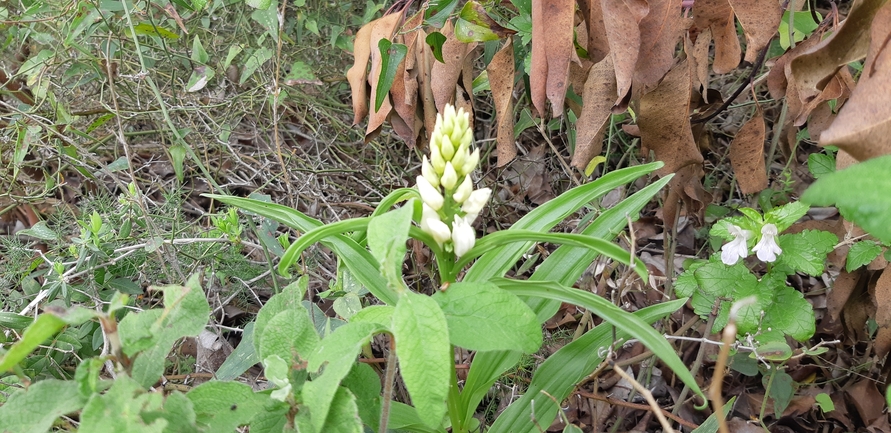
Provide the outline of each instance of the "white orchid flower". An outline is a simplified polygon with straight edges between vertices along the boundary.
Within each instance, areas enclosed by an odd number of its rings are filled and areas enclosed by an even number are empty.
[[[420,226],[423,231],[431,235],[437,243],[441,246],[451,238],[451,232],[449,229],[448,225],[442,222],[438,213],[432,208],[425,203],[422,203],[422,217],[420,222]]]
[[[437,211],[443,207],[444,202],[444,198],[437,188],[432,185],[424,176],[417,176],[417,184],[420,195],[424,203],[430,206],[433,210]]]
[[[452,161],[447,162],[443,173],[440,179],[440,182],[447,192],[453,190],[458,181],[458,175],[455,170],[451,162]]]
[[[739,259],[743,259],[748,256],[747,239],[751,237],[751,232],[748,230],[744,230],[735,225],[731,225],[728,229],[729,233],[734,237],[734,239],[722,247],[721,258],[723,263],[729,266],[734,265]]]
[[[472,193],[473,189],[472,179],[470,175],[466,175],[463,182],[458,186],[453,194],[453,198],[457,203],[462,204],[469,198]]]
[[[762,237],[752,250],[757,253],[758,259],[765,262],[775,262],[778,254],[782,253],[782,249],[778,245],[776,241],[776,237],[778,233],[777,227],[773,224],[768,223],[763,226],[761,230]]]
[[[471,225],[463,218],[459,216],[454,216],[453,227],[451,235],[454,251],[456,256],[460,257],[467,253],[475,244],[475,232]]]
[[[490,198],[492,191],[490,188],[483,188],[474,190],[463,204],[462,211],[468,214],[478,214],[483,208]]]

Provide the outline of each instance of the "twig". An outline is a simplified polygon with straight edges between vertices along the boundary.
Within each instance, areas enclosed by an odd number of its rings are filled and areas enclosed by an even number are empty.
[[[652,408],[648,405],[638,404],[608,397],[597,394],[579,390],[574,392],[577,395],[588,398],[609,403],[616,406],[626,407],[631,409],[644,410],[649,410]],[[686,427],[694,429],[700,426],[695,424],[665,410],[661,408],[659,409],[665,416]]]
[[[763,65],[770,46],[770,40],[768,43],[760,52],[756,60],[753,64],[752,69],[746,80],[736,90],[724,103],[724,104],[711,114],[705,117],[691,120],[691,124],[705,123],[713,119],[728,108],[743,91],[753,82],[755,77]]]
[[[664,432],[671,433],[675,433],[675,431],[667,420],[662,409],[655,400],[649,390],[643,386],[635,379],[626,373],[620,368],[614,368],[614,371],[626,380],[630,382],[635,389],[646,399],[650,407],[662,426]],[[616,365],[611,360],[610,365]]]

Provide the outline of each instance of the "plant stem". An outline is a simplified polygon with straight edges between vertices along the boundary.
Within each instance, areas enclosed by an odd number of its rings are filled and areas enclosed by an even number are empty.
[[[452,433],[462,433],[466,432],[464,413],[461,409],[460,402],[461,400],[460,391],[458,387],[456,370],[454,362],[451,362],[451,382],[449,387],[448,404],[448,411],[452,426]],[[452,353],[454,353],[454,346],[452,346]]]
[[[776,375],[777,369],[775,365],[771,370],[771,371],[765,391],[765,394],[763,398],[759,414],[759,421],[763,427],[764,423],[763,420],[773,381]]]
[[[395,337],[390,334],[390,346],[386,364],[386,372],[381,407],[381,412],[378,433],[386,433],[387,429],[388,419],[394,389],[397,364],[395,348]]]
[[[700,344],[699,350],[690,371],[695,375],[696,375],[702,363],[704,357],[706,345],[701,343]],[[681,392],[674,408],[671,413],[677,416],[690,390],[688,386],[685,385]],[[708,338],[712,333],[713,326],[717,315],[711,313],[705,327],[706,332],[704,338]]]

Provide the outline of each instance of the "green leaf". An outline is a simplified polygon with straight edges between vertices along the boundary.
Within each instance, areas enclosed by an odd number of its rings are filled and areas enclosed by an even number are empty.
[[[496,33],[495,28],[500,28],[502,32],[506,30],[489,17],[484,8],[476,2],[472,0],[466,3],[459,14],[455,24],[455,35],[458,40],[465,43],[490,41],[500,39],[500,36]]]
[[[368,223],[368,245],[373,255],[381,265],[380,271],[387,280],[390,287],[398,291],[407,290],[402,277],[402,265],[405,259],[407,238],[412,221],[413,207],[413,200],[398,209],[373,217]]]
[[[304,293],[300,284],[293,285],[289,284],[281,292],[271,297],[258,312],[254,325],[253,339],[256,352],[260,354],[260,339],[263,334],[269,322],[278,314],[292,309],[303,309],[301,304]]]
[[[427,8],[425,12],[425,20],[426,24],[437,28],[441,28],[459,3],[458,0],[430,0],[427,4]]]
[[[426,43],[431,47],[432,52],[435,59],[442,63],[445,63],[443,57],[442,50],[443,46],[447,39],[442,33],[438,32],[431,32],[425,39]]]
[[[420,418],[427,426],[435,427],[440,425],[446,412],[446,399],[449,387],[451,367],[453,360],[452,350],[448,340],[448,331],[446,318],[436,301],[429,297],[411,292],[406,292],[399,301],[393,315],[392,331],[396,342],[396,350],[403,379]]]
[[[217,380],[225,381],[234,379],[246,371],[252,366],[260,362],[254,344],[254,332],[255,322],[246,324],[241,335],[241,340],[239,344],[218,369],[215,374]]]
[[[619,308],[605,299],[592,293],[575,289],[551,282],[519,281],[504,279],[494,279],[493,282],[501,288],[517,295],[543,297],[580,306],[590,310],[595,314],[620,330],[627,333],[642,343],[660,358],[675,374],[680,380],[689,386],[694,392],[705,400],[704,395],[690,372],[663,335],[659,333],[648,324],[636,316]]]
[[[297,84],[306,84],[310,83],[315,84],[323,84],[314,73],[311,67],[303,61],[296,61],[291,66],[290,71],[285,78],[286,82],[290,85]]]
[[[549,425],[557,415],[558,403],[569,396],[577,384],[590,374],[603,360],[601,349],[610,346],[613,342],[613,327],[605,323],[599,325],[576,340],[564,346],[545,360],[536,370],[528,389],[519,399],[510,404],[506,410],[499,416],[489,431],[493,433],[531,433],[540,431],[529,420],[534,407],[535,416],[540,425]],[[680,299],[661,303],[640,310],[632,314],[646,323],[651,323],[684,307],[685,299]],[[620,330],[616,330],[615,338],[627,338],[628,334]]]
[[[245,4],[246,4],[251,7],[258,9],[264,9],[264,10],[269,8],[271,4],[271,0],[245,0]]]
[[[355,240],[343,235],[335,235],[319,242],[332,249],[356,278],[378,298],[389,305],[395,305],[398,299],[396,292],[388,287],[385,281],[380,275],[379,266],[369,251],[357,244]],[[210,194],[203,195],[274,220],[300,231],[306,232],[322,226],[321,222],[293,209],[280,205],[253,199]]]
[[[804,297],[802,293],[790,287],[783,287],[777,291],[775,303],[765,311],[764,321],[771,329],[781,331],[791,336],[798,341],[807,341],[815,332],[815,317],[813,307]]]
[[[765,223],[772,223],[777,226],[778,232],[782,232],[797,221],[806,214],[810,207],[806,204],[799,201],[796,201],[774,209],[764,215]]]
[[[451,344],[475,351],[500,350],[519,350],[525,353],[534,353],[542,344],[542,332],[535,314],[528,305],[512,294],[505,291],[490,283],[453,283],[447,290],[436,293],[433,298],[439,305],[446,317]]]
[[[246,425],[257,415],[264,411],[264,407],[274,401],[268,395],[260,393],[254,393],[250,386],[236,382],[208,381],[190,390],[185,396],[194,404],[197,417],[197,422],[208,427],[206,431],[211,432],[232,432],[239,426]]]
[[[307,311],[301,307],[288,309],[275,315],[268,323],[262,333],[258,333],[256,338],[259,343],[257,354],[260,359],[265,359],[270,356],[277,355],[290,364],[308,359],[318,345],[320,340]]]
[[[272,50],[264,47],[265,48],[259,48],[253,51],[248,57],[244,64],[242,72],[240,76],[239,85],[243,85],[258,69],[271,59],[274,54]]]
[[[46,379],[32,384],[26,389],[21,389],[12,393],[6,401],[0,408],[0,424],[4,432],[19,433],[45,432],[49,430],[56,419],[60,416],[78,411],[83,407],[87,400],[78,390],[78,384],[74,381],[65,381],[53,379]],[[8,388],[5,392],[9,392]]]
[[[815,396],[816,403],[824,414],[835,410],[835,407],[834,403],[829,395],[825,393],[820,393]]]
[[[332,402],[330,411],[322,429],[317,431],[337,433],[363,433],[362,421],[359,414],[355,396],[346,388],[339,387]]]
[[[191,59],[195,62],[203,64],[209,64],[209,56],[202,44],[198,35],[196,35],[193,39]]]
[[[251,13],[251,18],[259,24],[263,28],[273,41],[278,42],[278,36],[279,25],[278,14],[278,1],[270,1],[269,7],[255,10]]]
[[[168,423],[166,420],[156,418],[150,423],[145,422],[140,415],[142,411],[156,412],[161,410],[163,404],[161,395],[157,393],[145,393],[140,384],[127,376],[118,376],[109,390],[103,394],[94,394],[84,408],[80,418],[81,422],[80,430],[101,433],[132,432],[163,432]]]
[[[802,196],[801,200],[815,206],[826,206],[834,204],[838,207],[842,215],[876,237],[884,244],[891,244],[891,225],[887,224],[887,216],[891,214],[891,180],[891,155],[886,155],[859,163],[837,172],[825,175],[809,187]]]
[[[179,39],[179,35],[174,32],[162,27],[160,27],[152,23],[142,23],[133,27],[133,34],[140,36],[146,36],[144,35],[160,37],[167,39],[174,40]],[[124,30],[128,37],[133,37],[128,28]]]
[[[828,174],[836,172],[836,161],[834,156],[821,153],[816,153],[808,155],[808,169],[817,180]]]
[[[395,307],[384,305],[372,305],[361,310],[351,318],[351,322],[367,322],[379,324],[388,328],[392,321],[392,317]]]
[[[384,327],[378,324],[365,322],[351,322],[340,327],[327,337],[314,353],[310,356],[307,369],[312,372],[317,371],[323,364],[328,363],[323,373],[311,382],[305,384],[302,391],[304,400],[313,415],[312,422],[317,431],[320,431],[327,419],[331,419],[331,406],[341,382],[354,366],[356,356],[360,353],[362,346],[369,343],[374,334],[384,331]],[[406,367],[401,363],[402,370]]]
[[[368,426],[379,426],[380,411],[381,379],[371,366],[365,363],[355,363],[349,373],[342,381],[342,385],[351,391],[355,396],[357,400],[359,414],[362,420]]]
[[[799,233],[778,236],[778,244],[782,251],[778,256],[776,264],[780,266],[786,266],[794,271],[816,276],[822,275],[827,254],[832,251],[838,241],[838,237],[830,232],[818,230],[805,230]]]
[[[370,218],[354,218],[328,224],[319,226],[307,232],[290,245],[283,255],[278,267],[279,273],[286,276],[288,270],[297,260],[305,249],[315,243],[324,239],[352,231],[366,231]],[[379,266],[376,272],[380,273]]]
[[[718,418],[719,414],[716,412],[710,415],[702,424],[690,433],[717,433],[719,429],[719,424],[720,422]],[[732,408],[733,408],[737,398],[736,395],[727,401],[722,407],[723,417],[726,418]]]
[[[0,358],[0,372],[6,372],[10,370],[25,358],[41,344],[61,330],[66,324],[63,320],[55,315],[44,313],[39,316],[24,332],[21,339],[12,345]]]
[[[868,264],[881,254],[883,248],[877,243],[870,240],[864,240],[853,244],[848,252],[846,262],[846,271],[850,272],[863,266]]]
[[[25,236],[30,236],[41,240],[50,241],[55,241],[61,239],[58,233],[48,227],[46,221],[40,221],[30,227],[30,228],[21,230],[15,233],[16,235]]]
[[[176,391],[167,395],[164,404],[162,411],[154,412],[142,412],[142,419],[147,423],[152,423],[156,419],[161,419],[166,420],[167,424],[166,432],[189,433],[198,433],[199,431],[196,422],[196,415],[192,402],[182,393]]]
[[[378,44],[381,57],[381,70],[379,75],[375,92],[375,106],[374,111],[380,110],[382,103],[387,96],[394,82],[400,64],[406,56],[407,48],[404,44],[394,44],[386,38],[382,38]]]
[[[769,397],[773,399],[775,415],[777,419],[781,417],[791,401],[795,393],[794,381],[789,374],[782,370],[774,370],[773,377],[768,393]],[[762,376],[762,383],[766,390],[770,375]]]

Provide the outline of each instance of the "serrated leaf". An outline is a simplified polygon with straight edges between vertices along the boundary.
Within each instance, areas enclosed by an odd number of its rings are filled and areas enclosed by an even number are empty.
[[[260,393],[254,393],[250,386],[236,382],[209,381],[190,390],[185,396],[194,404],[197,422],[208,427],[207,432],[233,432],[238,426],[248,424],[256,415],[264,411],[266,405],[274,402],[268,395]]]
[[[799,233],[778,236],[778,244],[782,251],[778,256],[776,264],[780,266],[786,266],[797,272],[802,272],[814,276],[822,275],[827,254],[832,251],[839,238],[829,232],[818,230],[805,230]]]
[[[369,221],[367,233],[369,249],[380,264],[380,272],[387,280],[389,287],[398,290],[406,290],[405,284],[403,280],[401,271],[406,252],[406,242],[412,221],[413,201],[409,201],[405,206],[374,217]]]
[[[865,240],[853,244],[848,252],[845,266],[847,272],[851,272],[873,261],[882,251],[882,246],[873,241]]]
[[[808,156],[808,169],[816,179],[819,179],[827,174],[834,173],[836,168],[836,162],[833,156],[821,153],[816,153]]]
[[[519,350],[525,353],[534,353],[542,344],[542,333],[536,316],[529,306],[514,295],[501,289],[490,283],[454,283],[445,291],[436,293],[433,298],[439,305],[446,317],[451,344],[471,350],[481,351],[498,350]]]
[[[258,313],[254,325],[254,343],[255,349],[259,354],[259,339],[263,334],[270,320],[278,314],[289,309],[302,308],[302,304],[303,292],[300,284],[289,284],[279,293],[272,296],[263,306]]]
[[[446,401],[449,385],[449,377],[453,358],[448,338],[448,331],[446,318],[436,301],[429,297],[411,292],[406,292],[397,303],[393,316],[392,331],[396,341],[396,348],[403,380],[420,418],[427,426],[434,427],[439,426],[446,412]]]
[[[53,379],[47,379],[32,384],[27,389],[23,389],[13,392],[0,408],[0,424],[4,432],[17,433],[45,432],[49,430],[56,419],[63,415],[77,411],[83,407],[87,400],[78,390],[78,384],[74,381],[65,381]]]
[[[379,111],[384,100],[387,97],[395,79],[399,64],[403,61],[407,53],[407,47],[403,44],[394,44],[386,38],[383,38],[379,41],[378,46],[381,58],[381,69],[377,82],[375,106],[375,111]]]
[[[764,320],[765,328],[781,331],[799,341],[806,341],[815,333],[815,319],[813,307],[804,297],[802,293],[790,287],[783,287],[777,291],[774,304],[766,310]]]
[[[782,232],[806,214],[809,209],[808,205],[799,201],[795,201],[780,207],[775,208],[766,214],[764,219],[766,223],[772,223],[777,226],[778,232]]]
[[[884,244],[891,244],[891,226],[887,222],[887,216],[891,214],[891,177],[891,154],[868,160],[837,172],[825,175],[808,188],[800,199],[815,206],[826,206],[834,204],[838,207],[842,215],[876,237]]]

